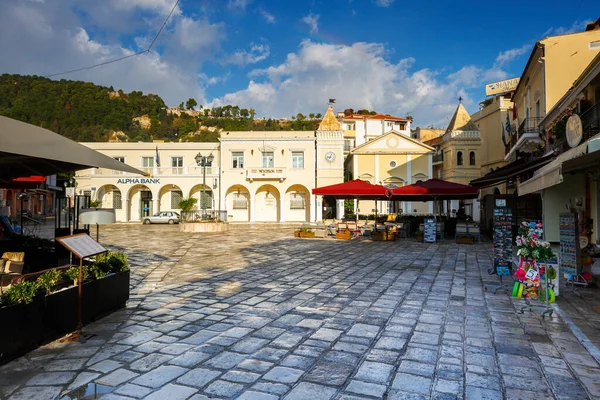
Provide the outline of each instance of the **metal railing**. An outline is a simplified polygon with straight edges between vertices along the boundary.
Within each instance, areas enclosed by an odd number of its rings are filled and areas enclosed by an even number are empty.
[[[528,117],[523,120],[518,129],[518,137],[520,138],[524,134],[531,133],[535,133],[539,135],[540,131],[539,124],[543,119],[542,117]]]
[[[600,100],[590,108],[581,114],[580,117],[582,124],[583,135],[582,142],[587,140],[599,133],[600,133]]]
[[[189,211],[181,211],[181,221],[185,223],[186,222],[227,222],[227,210],[220,210],[222,211],[214,210],[193,210]]]
[[[443,141],[456,140],[473,140],[480,139],[481,135],[480,131],[451,131],[453,132],[448,132],[443,135]]]
[[[435,154],[434,154],[432,158],[432,162],[435,163],[443,162],[443,153],[439,152],[441,153]]]

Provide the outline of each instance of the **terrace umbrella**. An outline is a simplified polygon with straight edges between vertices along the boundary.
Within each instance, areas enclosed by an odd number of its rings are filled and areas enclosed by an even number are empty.
[[[372,184],[366,181],[358,179],[341,183],[313,189],[311,193],[315,195],[330,196],[339,199],[357,199],[357,208],[360,200],[360,199],[371,200],[389,200],[385,193],[390,190],[381,185]]]
[[[477,198],[479,193],[479,189],[471,186],[437,179],[429,179],[429,180],[393,189],[391,198],[394,200],[415,201],[434,201],[434,203],[438,200],[449,200],[472,199]]]
[[[134,174],[145,175],[141,171],[53,132],[43,128],[2,116],[0,116],[0,180],[7,182],[19,177],[36,176],[46,176],[58,173],[69,172],[91,168],[104,168],[128,172]]]

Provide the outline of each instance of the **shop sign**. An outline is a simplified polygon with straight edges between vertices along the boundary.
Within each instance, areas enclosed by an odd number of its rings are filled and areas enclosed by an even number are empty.
[[[489,96],[513,91],[517,88],[520,78],[514,78],[510,79],[492,83],[486,85],[486,96]]]
[[[117,180],[117,184],[160,184],[160,178],[121,178]]]
[[[580,118],[578,114],[573,114],[568,118],[566,126],[566,132],[567,142],[571,148],[576,147],[581,142],[582,138],[582,123]]]
[[[495,199],[496,207],[506,207],[506,199]]]

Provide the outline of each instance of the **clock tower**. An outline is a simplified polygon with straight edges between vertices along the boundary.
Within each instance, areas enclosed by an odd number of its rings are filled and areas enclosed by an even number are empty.
[[[333,108],[330,104],[316,132],[316,187],[321,187],[344,182],[344,134],[341,126],[334,114]],[[333,204],[329,204],[334,200],[327,199],[327,205],[323,204],[323,200],[322,196],[316,196],[316,219],[320,220],[330,215],[323,215],[323,208],[327,207],[326,211],[332,208]],[[343,200],[336,200],[336,215],[330,217],[343,218]]]

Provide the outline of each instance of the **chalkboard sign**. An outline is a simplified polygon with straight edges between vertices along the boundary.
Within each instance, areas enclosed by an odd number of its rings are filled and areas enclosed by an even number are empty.
[[[423,235],[424,242],[431,243],[435,243],[436,241],[436,221],[435,217],[431,218],[425,218],[424,221],[424,237]]]
[[[494,266],[498,276],[511,276],[512,258],[512,210],[508,208],[494,208],[494,228],[493,235],[494,257]]]
[[[577,213],[560,213],[559,218],[560,256],[560,272],[568,275],[576,275],[580,272],[578,226],[578,217]]]

